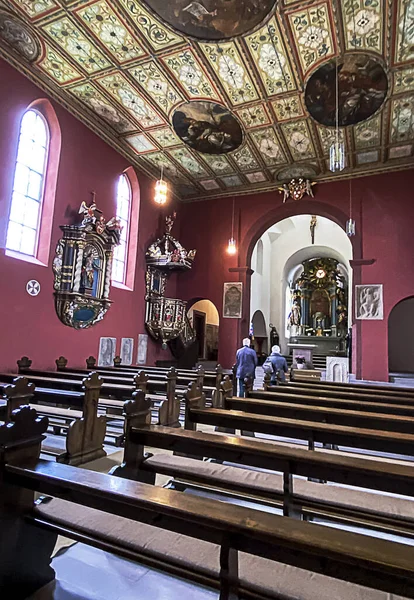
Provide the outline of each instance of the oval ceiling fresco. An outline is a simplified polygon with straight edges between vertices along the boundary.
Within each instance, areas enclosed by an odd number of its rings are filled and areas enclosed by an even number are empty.
[[[353,125],[369,118],[381,107],[386,97],[388,88],[388,80],[385,71],[380,62],[368,55],[360,53],[356,54],[346,54],[342,60],[338,61],[338,72],[339,126]],[[334,127],[336,122],[336,66],[335,61],[329,61],[317,69],[307,82],[305,92],[305,104],[311,116],[321,124],[330,127]]]
[[[183,104],[174,111],[172,122],[175,132],[190,147],[202,153],[211,154],[224,154],[234,150],[243,142],[243,133],[240,124],[233,114],[226,108],[216,103],[208,101],[191,101]]]
[[[160,18],[174,29],[188,36],[205,40],[223,40],[243,35],[257,27],[269,14],[276,4],[276,0],[202,0],[198,1],[184,0],[143,0],[145,4]]]

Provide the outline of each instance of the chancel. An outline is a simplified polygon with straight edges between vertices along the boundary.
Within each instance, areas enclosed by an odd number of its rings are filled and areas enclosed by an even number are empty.
[[[414,600],[414,430],[414,264],[412,258],[414,219],[414,72],[413,1],[194,0],[0,0],[0,272],[1,278],[0,417],[0,598],[23,600],[178,600]]]

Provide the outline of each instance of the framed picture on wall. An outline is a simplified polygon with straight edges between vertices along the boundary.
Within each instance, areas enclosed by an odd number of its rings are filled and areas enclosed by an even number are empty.
[[[242,314],[242,298],[243,286],[242,282],[230,282],[224,283],[223,296],[223,318],[241,318]]]
[[[356,319],[363,320],[383,320],[383,284],[370,284],[368,285],[355,285],[355,313]]]
[[[147,334],[146,334],[139,334],[138,337],[138,343],[137,360],[137,364],[145,364],[147,359],[148,336]]]
[[[116,338],[105,337],[101,337],[100,340],[98,360],[98,366],[114,366],[113,361],[115,357],[116,351]]]
[[[121,348],[120,355],[123,365],[131,365],[133,361],[133,356],[134,338],[121,338]]]

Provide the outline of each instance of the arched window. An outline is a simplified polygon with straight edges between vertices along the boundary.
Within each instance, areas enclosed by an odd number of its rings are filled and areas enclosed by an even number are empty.
[[[124,173],[118,178],[117,191],[116,216],[120,221],[122,228],[120,243],[115,249],[114,253],[112,273],[112,280],[117,283],[125,285],[126,283],[128,256],[128,248],[130,228],[131,213],[132,195],[131,186],[128,178]]]
[[[8,225],[6,243],[6,250],[15,252],[32,257],[37,257],[42,211],[49,146],[49,130],[45,119],[37,110],[30,109],[25,112],[21,122],[17,158],[15,168],[11,206]]]
[[[263,245],[263,241],[259,239],[257,246],[257,253],[256,268],[256,272],[261,275],[263,274],[263,252],[264,250]]]

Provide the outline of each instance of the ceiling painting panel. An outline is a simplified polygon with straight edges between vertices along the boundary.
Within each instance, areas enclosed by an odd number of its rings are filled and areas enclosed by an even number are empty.
[[[301,9],[293,10],[289,13],[288,17],[291,30],[296,46],[296,50],[298,54],[303,74],[307,73],[310,69],[325,60],[335,55],[331,22],[332,24],[332,19],[328,3],[324,2]]]
[[[265,129],[253,131],[250,135],[266,165],[282,164],[287,162],[287,159],[273,127],[269,127]]]
[[[204,177],[208,176],[208,172],[204,168],[196,159],[193,155],[188,149],[184,147],[179,148],[170,150],[169,153],[182,167],[188,174],[196,178]]]
[[[414,139],[414,97],[400,98],[393,100],[391,112],[391,120],[390,143],[400,143],[400,142]]]
[[[268,110],[267,111],[266,105],[261,104],[252,106],[240,109],[236,109],[235,112],[246,128],[249,129],[258,127],[262,127],[266,125],[270,125],[271,123]]]
[[[238,105],[259,99],[258,93],[246,68],[243,62],[239,51],[234,42],[230,42],[223,44],[209,44],[201,43],[200,46],[204,53],[209,63],[215,72],[233,105]]]
[[[295,95],[288,97],[282,98],[272,101],[272,106],[278,121],[288,121],[295,118],[304,116],[304,112],[301,100],[299,95]]]
[[[119,133],[123,133],[131,131],[137,128],[129,120],[122,115],[121,109],[116,109],[96,87],[90,83],[82,83],[69,89],[70,93],[72,94],[111,126]]]
[[[150,105],[129,82],[123,75],[117,73],[105,76],[96,81],[104,87],[117,101],[122,106],[132,115],[139,124],[144,129],[160,125],[165,124],[162,118],[154,111]]]
[[[166,148],[176,146],[182,143],[178,137],[173,130],[168,127],[157,130],[152,130],[150,135],[162,148]]]
[[[356,149],[360,149],[378,146],[381,144],[381,114],[377,114],[372,118],[356,125],[354,131],[354,141]]]
[[[198,99],[203,98],[208,99],[221,100],[220,96],[209,78],[206,74],[203,67],[191,49],[185,49],[165,57],[163,61],[175,76],[179,82],[184,88],[187,94],[190,99]]]
[[[259,73],[267,94],[270,96],[296,90],[296,86],[285,44],[278,24],[275,18],[272,18],[264,27],[246,38],[246,43],[252,56]]]
[[[204,154],[202,157],[203,159],[208,165],[213,172],[217,175],[223,175],[227,174],[234,173],[235,169],[230,163],[226,157],[218,155],[212,155]]]
[[[401,93],[410,92],[414,91],[414,67],[410,67],[405,69],[394,72],[393,77],[393,90],[395,94]]]
[[[100,0],[84,8],[78,9],[76,13],[85,25],[99,40],[116,60],[121,64],[142,57],[145,53],[140,43],[136,40],[128,29],[108,4],[104,0]]]
[[[398,5],[394,61],[397,65],[414,61],[414,0],[398,0]]]
[[[158,67],[154,60],[129,69],[129,72],[135,80],[145,91],[154,102],[162,109],[165,114],[169,115],[174,108],[185,100],[175,89],[170,82]]]
[[[294,161],[312,158],[316,156],[307,121],[305,119],[291,123],[282,123],[281,128]]]
[[[144,154],[158,149],[149,139],[145,134],[135,134],[137,135],[126,137],[124,138],[127,143],[132,147],[137,154]]]
[[[50,37],[56,43],[75,61],[84,68],[86,72],[93,73],[102,70],[111,66],[111,62],[100,52],[77,26],[67,17],[63,17],[58,20],[44,25],[41,27]]]
[[[45,46],[43,56],[38,62],[38,67],[59,84],[64,85],[83,78],[83,75],[68,62],[63,55],[56,50],[49,44],[45,42]]]
[[[183,38],[165,26],[147,11],[139,0],[120,0],[120,3],[128,15],[140,31],[143,37],[152,47],[156,51],[172,47],[184,42]]]
[[[25,13],[29,18],[33,19],[37,17],[44,16],[55,10],[59,7],[57,3],[53,0],[10,0],[14,5]]]
[[[344,0],[339,4],[341,5],[344,28],[345,45],[347,50],[369,50],[381,54],[383,50],[384,0]]]
[[[142,0],[1,0],[0,55],[50,93],[72,113],[146,174],[159,179],[161,166],[174,194],[188,200],[275,189],[290,174],[297,173],[322,181],[413,166],[414,124],[414,0],[278,0],[269,16],[253,32],[223,40],[194,39],[164,23]],[[335,56],[339,47],[339,110],[341,139],[345,140],[347,169],[341,173],[330,173],[328,159],[335,121]],[[217,15],[203,13],[198,2],[171,0],[185,5],[177,18],[188,18],[205,31],[211,19],[220,30]],[[235,7],[239,10],[236,0],[228,0]]]

